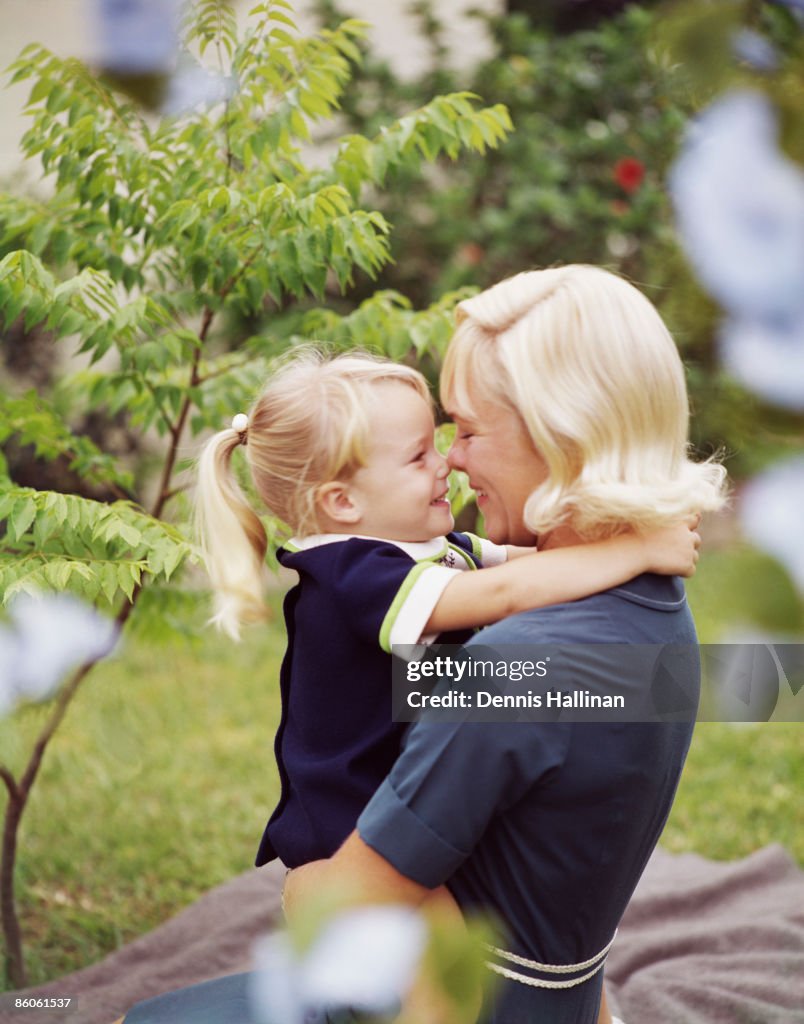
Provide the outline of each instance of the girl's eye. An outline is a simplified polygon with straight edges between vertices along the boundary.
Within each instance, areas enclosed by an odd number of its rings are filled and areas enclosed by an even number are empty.
[[[468,440],[472,438],[474,434],[468,433],[460,433],[458,436],[459,440]]]

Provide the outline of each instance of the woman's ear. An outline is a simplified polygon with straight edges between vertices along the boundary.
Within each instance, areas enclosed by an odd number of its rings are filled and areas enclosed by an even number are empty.
[[[321,514],[334,523],[342,525],[354,525],[360,521],[362,512],[354,497],[348,484],[340,481],[331,481],[318,488],[316,495],[316,503]]]

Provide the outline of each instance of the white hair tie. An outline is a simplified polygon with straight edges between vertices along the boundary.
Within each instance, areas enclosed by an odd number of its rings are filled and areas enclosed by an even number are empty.
[[[248,417],[245,413],[238,413],[233,418],[231,424],[232,429],[236,431],[240,436],[240,443],[245,445],[247,432],[249,424]]]

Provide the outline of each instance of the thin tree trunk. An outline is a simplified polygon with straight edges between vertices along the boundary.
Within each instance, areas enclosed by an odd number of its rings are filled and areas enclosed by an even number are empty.
[[[19,825],[49,742],[55,733],[80,685],[98,661],[92,661],[79,667],[68,684],[60,692],[53,712],[36,741],[26,768],[18,783],[5,767],[0,764],[0,774],[8,791],[8,803],[5,816],[0,867],[0,907],[4,940],[6,945],[5,966],[8,978],[14,988],[24,988],[28,984],[24,960],[21,931],[15,905],[14,879]],[[131,601],[124,606],[115,618],[121,630],[131,613],[142,588],[138,586],[133,592]]]
[[[61,722],[71,701],[82,682],[97,662],[89,662],[78,669],[71,680],[59,693],[54,711],[37,739],[27,766],[18,783],[9,770],[0,764],[0,776],[6,785],[9,795],[4,824],[0,870],[0,907],[3,933],[6,946],[5,964],[8,977],[15,988],[24,988],[27,983],[21,932],[15,906],[14,880],[19,825],[48,744]],[[159,518],[167,501],[174,492],[170,487],[178,449],[192,402],[188,395],[171,430],[171,444],[166,459],[157,497],[151,514],[155,518]],[[118,626],[122,629],[136,603],[143,587],[137,586],[134,590],[130,601],[122,607],[116,618]],[[202,343],[206,340],[214,317],[214,311],[208,307],[204,310],[199,336]],[[191,367],[190,388],[200,384],[199,369],[202,345],[194,354]],[[256,250],[222,290],[221,299],[229,292],[245,269],[257,255]]]
[[[15,785],[12,790],[9,786],[8,802],[4,825],[2,851],[2,865],[0,869],[0,904],[3,933],[6,946],[5,961],[5,969],[7,977],[15,988],[25,987],[27,981],[22,946],[21,932],[15,906],[14,889],[14,871],[16,856],[18,827],[24,805],[21,801],[19,791]]]

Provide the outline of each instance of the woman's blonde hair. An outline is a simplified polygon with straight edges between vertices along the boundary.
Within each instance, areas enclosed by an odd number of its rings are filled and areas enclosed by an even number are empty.
[[[622,278],[593,266],[570,265],[553,269],[520,273],[459,304],[456,331],[446,354],[440,385],[445,405],[470,418],[477,401],[501,404],[516,412],[548,468],[547,480],[533,491],[524,507],[524,524],[538,536],[568,523],[586,538],[605,537],[628,525],[638,529],[672,523],[692,512],[718,509],[725,501],[725,469],[713,458],[700,463],[691,460],[688,442],[689,411],[683,366],[674,342],[656,309],[642,293]]]
[[[337,480],[347,480],[366,462],[370,444],[370,411],[378,399],[374,389],[378,383],[397,382],[411,386],[430,405],[431,399],[426,380],[414,369],[362,353],[346,354],[331,358],[316,348],[304,347],[276,366],[267,384],[249,412],[247,429],[243,434],[232,428],[220,431],[207,442],[199,458],[196,503],[197,530],[214,593],[213,622],[236,639],[240,624],[264,618],[263,581],[267,539],[263,524],[236,481],[231,464],[232,454],[242,442],[254,486],[265,507],[300,537],[319,531],[317,495],[322,484]]]

